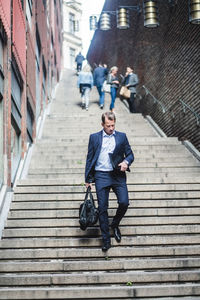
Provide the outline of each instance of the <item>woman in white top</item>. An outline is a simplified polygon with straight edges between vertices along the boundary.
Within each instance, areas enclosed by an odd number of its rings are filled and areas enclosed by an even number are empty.
[[[89,95],[91,90],[93,86],[93,76],[91,72],[91,67],[87,64],[79,74],[78,79],[78,80],[77,84],[80,90],[82,103],[81,105],[83,110],[84,108],[87,110],[88,110],[89,104]]]

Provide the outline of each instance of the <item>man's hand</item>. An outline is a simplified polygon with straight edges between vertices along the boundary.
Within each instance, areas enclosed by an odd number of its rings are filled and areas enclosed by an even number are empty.
[[[89,185],[92,190],[92,183],[85,183],[86,189],[87,187],[88,189]]]
[[[128,166],[128,164],[124,161],[122,162],[117,166],[120,166],[120,170],[124,172],[127,170]]]

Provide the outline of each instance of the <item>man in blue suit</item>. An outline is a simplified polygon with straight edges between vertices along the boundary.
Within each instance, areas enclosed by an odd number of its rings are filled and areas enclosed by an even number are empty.
[[[94,80],[94,84],[97,88],[99,95],[99,105],[102,110],[104,106],[105,95],[105,92],[102,90],[103,84],[106,79],[108,72],[107,67],[104,63],[104,65],[98,64],[100,65],[96,68],[95,69],[93,74]]]
[[[99,132],[90,135],[85,170],[85,177],[86,187],[91,186],[92,188],[92,182],[95,182],[97,198],[98,199],[99,217],[100,226],[103,240],[102,251],[107,251],[111,246],[109,228],[108,211],[108,200],[111,187],[117,197],[118,203],[118,208],[110,226],[113,230],[115,238],[117,242],[121,242],[121,234],[119,227],[120,222],[127,210],[129,203],[127,186],[126,181],[126,175],[125,171],[130,171],[129,167],[134,160],[134,156],[125,133],[115,131],[115,126],[116,118],[113,112],[107,112],[102,114],[102,125],[103,129]]]

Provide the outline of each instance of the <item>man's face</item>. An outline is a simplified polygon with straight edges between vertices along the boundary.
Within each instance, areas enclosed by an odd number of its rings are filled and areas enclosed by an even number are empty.
[[[106,134],[110,135],[113,134],[113,133],[115,129],[115,122],[114,120],[110,120],[107,118],[105,118],[105,123],[102,123],[103,128],[106,133]]]
[[[128,73],[132,73],[134,71],[129,67],[127,67],[127,71]]]

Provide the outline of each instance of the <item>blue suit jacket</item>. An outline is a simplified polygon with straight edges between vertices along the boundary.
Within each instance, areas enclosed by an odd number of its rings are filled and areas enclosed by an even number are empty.
[[[102,86],[104,81],[106,80],[106,75],[107,77],[108,72],[107,68],[101,67],[97,67],[94,71],[93,75],[94,79],[94,85],[98,87],[98,86]]]
[[[85,182],[89,183],[90,182],[94,182],[94,178],[95,166],[100,153],[103,137],[103,130],[100,130],[102,131],[90,135],[88,147],[88,152],[86,161],[85,174]],[[117,169],[117,165],[123,161],[125,158],[128,162],[129,166],[130,166],[134,159],[134,156],[128,141],[126,134],[121,132],[115,131],[115,141],[116,143],[115,148],[112,155],[112,160],[114,169]]]

